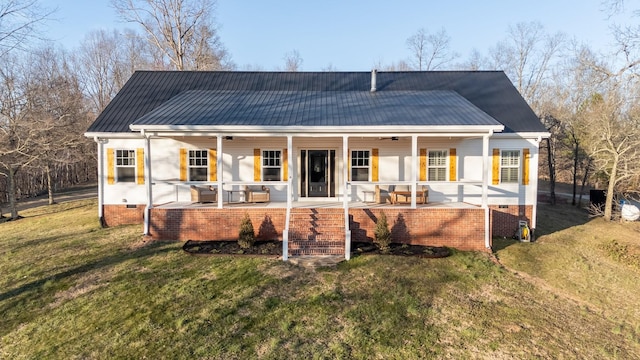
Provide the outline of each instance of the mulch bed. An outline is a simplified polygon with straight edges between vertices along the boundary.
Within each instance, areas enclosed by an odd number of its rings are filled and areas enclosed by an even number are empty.
[[[256,241],[253,247],[246,249],[240,248],[237,241],[198,241],[188,240],[183,246],[183,250],[192,255],[249,255],[282,256],[282,241]],[[388,252],[382,252],[375,244],[368,242],[353,242],[351,246],[352,255],[361,255],[374,254],[404,256],[411,256],[423,258],[440,258],[449,256],[451,253],[449,248],[445,247],[440,247],[392,243]]]

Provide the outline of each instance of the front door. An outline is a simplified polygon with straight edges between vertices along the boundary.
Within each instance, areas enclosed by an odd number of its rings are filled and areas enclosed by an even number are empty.
[[[331,197],[335,196],[335,150],[301,150],[301,197]]]

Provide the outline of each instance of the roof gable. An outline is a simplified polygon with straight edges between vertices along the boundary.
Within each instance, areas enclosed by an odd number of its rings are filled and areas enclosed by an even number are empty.
[[[505,126],[505,132],[545,132],[545,128],[503,72],[493,71],[395,72],[377,72],[377,92],[370,94],[370,72],[210,72],[140,71],[135,73],[90,127],[87,132],[130,132],[130,124],[172,124],[188,121],[202,122],[223,121],[228,125],[258,121],[260,125],[274,124],[274,116],[278,115],[282,125],[293,124],[339,126],[346,123],[360,125],[393,125],[403,121],[408,125],[430,125],[429,121],[447,124],[495,124],[496,120]],[[189,102],[202,104],[202,109],[189,109]],[[199,116],[181,119],[175,117],[198,112]],[[205,106],[205,100],[216,102],[219,107]],[[249,118],[253,113],[261,115],[254,119]],[[216,113],[226,116],[213,118]],[[305,104],[304,110],[300,109],[301,104]],[[399,116],[390,116],[395,111]],[[224,102],[232,99],[231,104]],[[427,116],[435,114],[439,117]]]

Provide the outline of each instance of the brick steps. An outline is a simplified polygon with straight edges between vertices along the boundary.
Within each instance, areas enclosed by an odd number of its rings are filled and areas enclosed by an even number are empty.
[[[344,212],[340,209],[293,209],[290,215],[289,228],[289,256],[313,256],[336,255],[344,255],[344,243],[345,239],[344,218]]]

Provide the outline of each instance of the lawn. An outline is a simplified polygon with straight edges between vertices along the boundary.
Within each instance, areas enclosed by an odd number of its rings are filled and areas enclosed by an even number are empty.
[[[605,223],[599,220],[587,221],[585,213],[567,208],[541,207],[541,218],[557,219],[560,213],[575,223],[555,222],[539,231],[546,234],[530,245],[500,239],[496,255],[505,266],[498,265],[486,254],[460,251],[445,259],[425,259],[376,255],[356,257],[336,268],[306,270],[270,257],[191,256],[181,251],[181,243],[142,243],[139,225],[104,229],[99,228],[95,201],[79,201],[23,211],[24,219],[0,224],[0,359],[146,358],[263,359],[303,358],[360,359],[468,358],[503,359],[522,358],[640,358],[640,288],[637,284],[640,268],[637,224]]]

